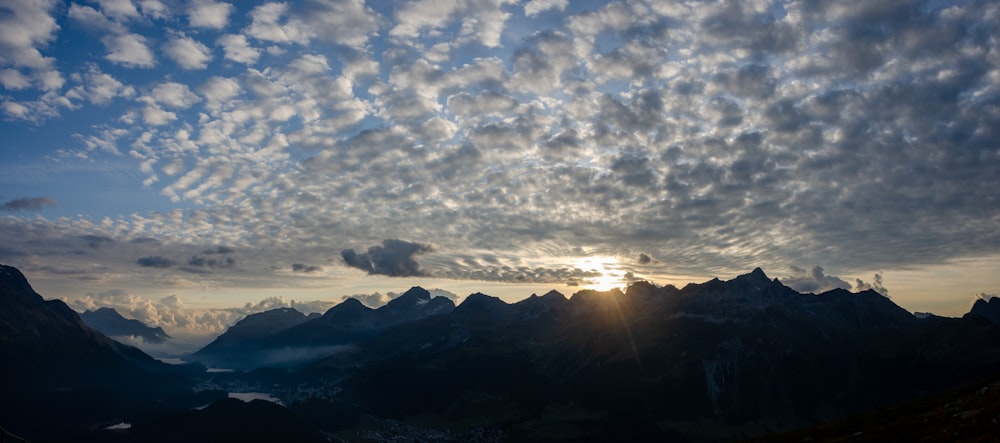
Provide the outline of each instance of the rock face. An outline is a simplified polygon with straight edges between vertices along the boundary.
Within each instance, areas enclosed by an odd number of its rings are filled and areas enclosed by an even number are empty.
[[[124,318],[113,308],[102,307],[94,311],[86,311],[79,315],[86,325],[108,336],[116,337],[123,336],[139,337],[147,343],[161,343],[171,338],[162,328],[158,327],[153,328],[138,320]]]

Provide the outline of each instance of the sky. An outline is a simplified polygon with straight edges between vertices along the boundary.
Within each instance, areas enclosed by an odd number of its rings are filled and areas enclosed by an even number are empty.
[[[0,262],[19,267],[44,297],[64,299],[78,311],[107,305],[178,335],[205,336],[219,333],[244,314],[283,305],[319,312],[354,294],[374,307],[416,284],[456,299],[479,291],[513,301],[554,288],[569,295],[579,289],[621,287],[636,279],[676,285],[735,276],[759,267],[799,291],[877,289],[908,310],[960,316],[974,300],[1000,293],[1000,4],[989,1],[660,1],[474,0],[239,2],[200,0],[0,1]]]

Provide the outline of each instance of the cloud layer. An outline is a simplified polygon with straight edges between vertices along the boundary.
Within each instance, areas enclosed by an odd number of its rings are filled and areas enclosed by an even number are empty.
[[[104,208],[57,218],[23,217],[14,210],[47,211],[54,200],[71,201],[25,179],[10,193],[48,196],[3,203],[1,259],[82,276],[103,268],[121,268],[163,280],[252,284],[255,278],[272,277],[291,282],[323,278],[357,278],[347,266],[377,275],[568,283],[593,278],[608,270],[580,268],[574,260],[585,255],[613,256],[631,264],[631,279],[646,273],[730,274],[755,267],[821,263],[841,275],[992,254],[1000,249],[1000,128],[1000,6],[990,1],[786,2],[681,1],[677,2],[455,1],[366,2],[350,0],[278,3],[168,2],[55,2],[14,0],[0,20],[0,107],[6,128],[55,126],[60,119],[91,118],[74,137],[40,144],[59,147],[33,155],[64,165],[125,164],[132,184],[167,202],[156,209]],[[827,288],[847,283],[817,268],[790,272],[804,287]],[[116,242],[96,249],[77,245],[83,235],[105,236]],[[222,259],[203,252],[220,244],[233,249]],[[21,140],[14,150],[33,154],[35,145]]]

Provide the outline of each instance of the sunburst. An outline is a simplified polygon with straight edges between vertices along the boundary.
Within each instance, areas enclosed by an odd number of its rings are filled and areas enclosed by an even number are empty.
[[[590,289],[600,291],[608,291],[615,288],[622,288],[624,284],[621,274],[617,272],[615,268],[620,264],[618,259],[606,256],[594,256],[582,258],[576,262],[576,268],[589,272],[600,274],[584,281],[581,286],[586,289]]]

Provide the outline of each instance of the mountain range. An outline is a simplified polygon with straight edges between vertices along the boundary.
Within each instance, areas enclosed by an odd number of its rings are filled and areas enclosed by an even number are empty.
[[[431,298],[429,291],[415,286],[378,309],[369,308],[356,299],[349,298],[326,311],[323,315],[307,316],[291,308],[281,308],[251,315],[238,322],[215,340],[193,354],[192,358],[209,365],[240,369],[250,369],[266,365],[287,366],[320,358],[329,352],[335,352],[343,346],[376,334],[394,325],[414,321],[428,316],[450,312],[455,306],[450,299],[440,296]]]
[[[210,441],[222,435],[245,435],[250,441],[276,439],[367,441],[729,441],[800,429],[903,401],[918,399],[1000,374],[1000,328],[975,307],[966,318],[916,317],[875,291],[851,292],[839,289],[817,294],[796,292],[758,269],[727,281],[716,279],[679,288],[638,281],[623,291],[578,291],[568,298],[555,290],[514,303],[476,292],[457,306],[416,286],[377,310],[350,298],[321,315],[308,316],[287,308],[250,315],[190,357],[210,365],[243,370],[234,372],[205,372],[196,366],[165,368],[138,350],[115,342],[88,327],[60,301],[42,299],[15,268],[0,267],[0,354],[6,362],[3,389],[30,406],[28,414],[6,402],[0,415],[0,426],[36,442],[81,433],[96,441],[184,440]],[[268,392],[285,405],[218,400],[203,410],[186,409],[194,397],[216,399],[221,391],[250,390]],[[29,423],[50,401],[63,406],[64,414],[82,404],[94,410],[69,421],[58,432],[44,429],[44,423]],[[143,402],[126,396],[104,382],[84,382],[95,376],[129,380],[129,389],[155,401]],[[45,395],[35,400],[29,393],[62,392],[97,392],[107,400],[97,405],[76,395]],[[117,418],[132,424],[128,430],[101,430],[92,423]],[[169,398],[155,386],[164,386],[186,395]]]
[[[113,308],[103,307],[92,311],[88,310],[79,315],[81,320],[89,327],[111,337],[137,337],[148,343],[161,343],[171,338],[161,327],[151,327],[138,320],[125,318]]]
[[[729,439],[799,428],[935,392],[1000,371],[1000,338],[996,326],[987,322],[937,317],[917,318],[874,290],[852,293],[841,288],[819,294],[800,294],[758,269],[729,281],[713,280],[680,288],[638,282],[623,291],[579,291],[570,298],[554,291],[511,304],[484,294],[472,294],[452,310],[445,300],[431,313],[409,302],[404,321],[382,321],[396,305],[372,310],[351,299],[318,318],[247,341],[245,346],[273,350],[302,346],[342,345],[308,362],[298,361],[295,370],[281,375],[320,391],[318,380],[339,379],[334,398],[356,404],[362,413],[405,422],[412,417],[432,417],[437,426],[460,430],[470,422],[500,428],[518,440],[546,440],[555,433],[566,439],[618,438],[626,428],[637,438]],[[414,287],[397,303],[426,292]],[[194,357],[212,354],[208,346]]]

